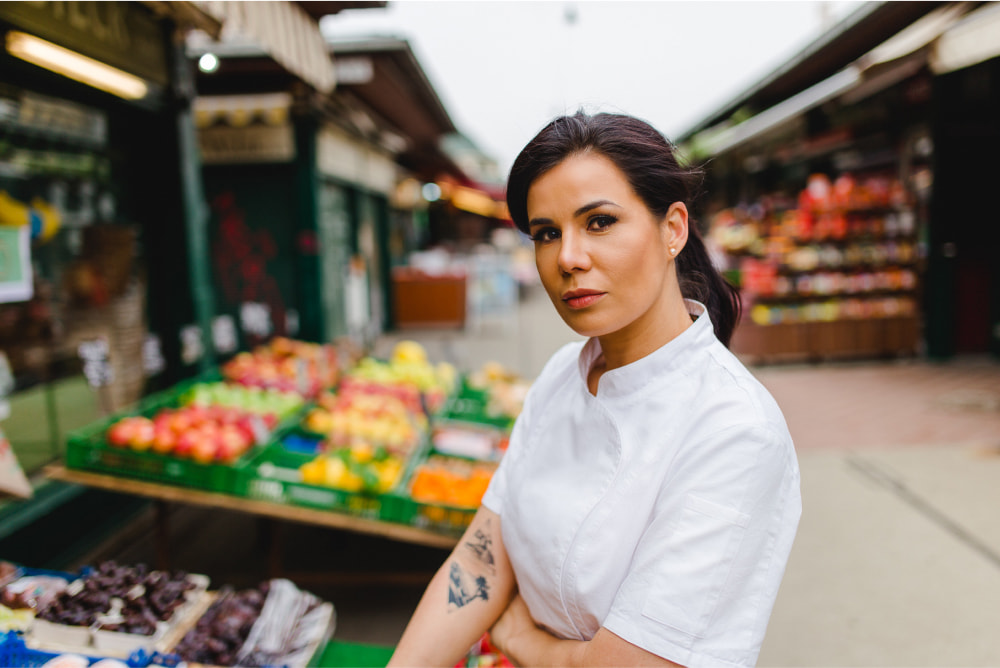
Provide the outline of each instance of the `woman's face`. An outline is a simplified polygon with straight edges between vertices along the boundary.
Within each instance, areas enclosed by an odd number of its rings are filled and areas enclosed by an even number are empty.
[[[677,229],[666,221],[676,218],[677,208],[682,209],[685,238],[687,219],[683,204],[675,204],[663,220],[654,217],[633,189],[620,169],[609,158],[593,153],[581,153],[569,157],[534,181],[528,191],[527,206],[531,236],[534,242],[536,263],[542,283],[560,315],[573,330],[585,337],[626,336],[655,336],[670,304],[670,284],[676,285],[670,248],[672,243],[679,254]]]

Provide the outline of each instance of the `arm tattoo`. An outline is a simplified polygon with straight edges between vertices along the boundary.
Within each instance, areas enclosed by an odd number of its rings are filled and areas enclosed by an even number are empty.
[[[449,575],[449,598],[448,602],[449,612],[463,607],[473,601],[480,598],[485,601],[489,599],[489,584],[484,576],[475,577],[465,572],[457,562],[452,562]]]
[[[471,550],[482,564],[486,566],[490,574],[495,574],[495,562],[493,554],[492,539],[489,532],[490,528],[490,522],[488,519],[483,528],[477,529],[471,540],[465,543],[465,547]]]

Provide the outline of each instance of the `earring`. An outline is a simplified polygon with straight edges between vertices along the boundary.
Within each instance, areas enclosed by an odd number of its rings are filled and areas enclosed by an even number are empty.
[[[670,247],[669,250],[669,251],[671,255],[675,255],[676,254],[676,250],[674,247]]]

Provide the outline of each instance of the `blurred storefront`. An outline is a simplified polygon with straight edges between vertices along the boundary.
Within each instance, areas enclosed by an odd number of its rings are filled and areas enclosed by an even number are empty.
[[[719,264],[742,289],[745,317],[733,340],[734,351],[758,360],[859,358],[919,354],[942,357],[959,353],[1000,352],[1000,272],[986,261],[987,248],[998,248],[996,226],[981,224],[991,210],[985,195],[999,168],[977,156],[995,145],[1000,134],[1000,47],[997,6],[975,3],[867,3],[781,68],[676,139],[694,162],[707,161],[707,199],[699,210]]]
[[[194,320],[190,293],[186,273],[176,270],[187,263],[186,204],[198,195],[184,184],[183,114],[186,102],[173,34],[190,24],[217,31],[218,23],[185,2],[185,18],[160,15],[148,3],[106,2],[0,2],[0,26],[4,48],[0,50],[0,231],[3,243],[3,295],[0,310],[0,344],[13,373],[13,417],[3,425],[24,467],[30,472],[60,454],[63,434],[102,412],[120,408],[140,397],[150,376],[164,375],[167,367],[180,360],[180,325]]]
[[[335,99],[347,109],[356,109],[344,115],[355,119],[363,109],[373,128],[382,126],[382,142],[393,148],[398,177],[387,200],[372,199],[376,211],[384,211],[384,226],[374,226],[376,253],[365,251],[359,239],[358,248],[369,267],[377,267],[371,292],[373,305],[380,303],[385,311],[374,312],[386,328],[421,326],[464,327],[468,309],[477,310],[478,274],[465,259],[476,246],[489,242],[492,230],[507,219],[494,162],[458,131],[406,40],[382,37],[359,40],[336,40],[329,42],[338,74],[338,88]],[[472,266],[486,272],[490,263],[480,262]]]

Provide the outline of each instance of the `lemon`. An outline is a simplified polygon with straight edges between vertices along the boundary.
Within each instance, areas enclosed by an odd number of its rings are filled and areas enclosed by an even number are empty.
[[[393,350],[392,357],[392,362],[427,362],[427,357],[426,351],[422,345],[414,341],[405,340],[397,343]]]

